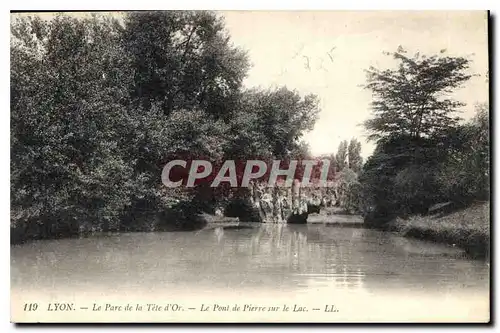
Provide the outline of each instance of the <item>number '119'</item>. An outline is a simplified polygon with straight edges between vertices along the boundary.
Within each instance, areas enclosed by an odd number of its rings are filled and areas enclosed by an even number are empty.
[[[24,306],[24,311],[33,311],[37,310],[38,306],[38,304],[36,303],[25,303]]]

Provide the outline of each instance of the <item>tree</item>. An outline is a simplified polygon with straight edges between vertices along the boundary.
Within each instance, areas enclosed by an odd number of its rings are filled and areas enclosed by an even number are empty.
[[[430,206],[445,199],[436,179],[439,167],[446,158],[448,145],[441,137],[435,138],[412,138],[408,136],[383,138],[379,140],[372,156],[369,157],[364,165],[360,178],[362,186],[363,209],[367,217],[366,222],[386,223],[395,216],[413,214],[425,214]]]
[[[40,235],[74,233],[80,230],[117,229],[121,212],[129,203],[133,165],[125,160],[123,152],[126,146],[121,138],[128,134],[126,110],[123,106],[127,91],[119,84],[127,80],[126,72],[122,71],[122,55],[114,20],[95,17],[87,19],[77,19],[60,15],[49,21],[29,17],[16,20],[11,27],[11,182],[13,221],[28,234],[32,233]]]
[[[241,178],[244,167],[244,162],[248,159],[257,159],[266,161],[269,168],[264,178],[269,176],[273,160],[283,160],[281,167],[286,168],[287,162],[291,159],[306,159],[310,157],[309,147],[302,139],[302,135],[313,127],[319,112],[317,96],[313,95],[302,96],[297,92],[283,87],[273,89],[255,89],[245,90],[241,92],[238,106],[233,113],[233,117],[229,120],[228,147],[225,151],[225,159],[231,159],[243,162],[241,167],[236,169],[241,171],[237,176]],[[249,192],[244,188],[228,191],[232,195],[237,192],[236,196],[246,196]],[[296,174],[300,174],[303,169],[299,164]],[[223,196],[219,196],[222,201]]]
[[[216,163],[226,158],[250,159],[262,156],[282,158],[293,157],[295,153],[308,154],[301,140],[302,134],[312,127],[319,111],[316,96],[303,96],[285,88],[270,90],[243,90],[241,84],[248,68],[248,60],[244,52],[232,45],[220,17],[210,12],[164,12],[129,12],[122,21],[95,15],[90,18],[78,18],[62,14],[48,21],[35,17],[16,20],[11,26],[11,191],[12,230],[25,238],[64,236],[74,233],[98,230],[155,230],[168,224],[186,227],[197,221],[193,214],[207,208],[204,201],[207,193],[216,201],[225,195],[224,191],[210,193],[203,184],[193,189],[166,188],[161,181],[162,168],[169,159],[207,159]],[[178,223],[172,220],[173,215],[183,220]]]
[[[466,123],[449,132],[448,138],[449,142],[447,149],[448,153],[446,158],[440,166],[439,171],[439,182],[441,187],[447,196],[451,200],[458,203],[466,203],[472,200],[489,200],[490,177],[489,134],[489,116],[487,104],[478,104],[476,107],[476,116],[467,123]]]
[[[134,73],[131,93],[135,100],[148,111],[155,102],[166,115],[176,110],[190,110],[196,107],[215,117],[227,120],[235,107],[242,82],[249,67],[249,63],[245,52],[233,46],[225,29],[222,17],[212,12],[204,11],[157,11],[153,12],[131,12],[126,15],[123,33],[124,48],[130,56],[130,60]]]
[[[357,140],[354,137],[350,142],[348,148],[348,167],[356,173],[360,173],[362,166],[361,147],[361,143]]]
[[[146,123],[138,133],[143,139],[132,144],[133,151],[139,151],[137,158],[142,170],[147,171],[151,189],[156,185],[162,162],[179,154],[185,157],[209,159],[217,164],[222,158],[238,160],[261,158],[287,158],[289,153],[297,149],[302,133],[313,125],[318,111],[316,98],[312,95],[303,97],[296,92],[283,88],[272,90],[242,90],[242,82],[250,65],[245,52],[233,46],[225,29],[222,17],[212,12],[200,11],[166,11],[162,12],[132,12],[126,16],[122,35],[124,48],[134,74],[130,90],[132,105],[136,106],[142,122]],[[222,199],[229,191],[199,187],[205,198]]]
[[[395,69],[378,70],[372,67],[367,71],[367,83],[365,87],[373,92],[372,117],[363,124],[370,134],[369,139],[377,139],[377,146],[374,153],[364,165],[361,180],[367,222],[384,223],[396,216],[406,216],[410,214],[426,214],[430,206],[439,202],[450,200],[450,191],[444,191],[442,169],[452,152],[456,149],[463,151],[458,145],[463,135],[458,124],[459,118],[453,115],[463,104],[452,99],[449,95],[453,90],[459,87],[471,77],[467,72],[470,61],[463,57],[450,57],[444,55],[445,49],[438,55],[428,57],[417,54],[412,57],[407,56],[405,50],[400,47],[392,56],[400,65]]]
[[[348,159],[347,161],[348,155],[348,144],[347,140],[345,140],[340,143],[338,147],[337,154],[335,157],[337,169],[339,172],[346,168],[348,165]]]
[[[299,149],[302,136],[306,131],[312,129],[319,113],[318,100],[317,96],[311,94],[302,97],[298,92],[290,90],[285,87],[274,89],[254,89],[243,91],[238,107],[231,122],[231,132],[233,136],[233,145],[227,153],[229,157],[236,158],[242,155],[251,156],[272,157],[276,159],[284,159],[289,158]]]
[[[364,87],[371,90],[373,95],[372,110],[373,117],[365,122],[365,128],[369,131],[371,140],[392,135],[406,135],[412,138],[426,137],[441,133],[447,129],[456,125],[459,118],[452,116],[463,104],[447,96],[454,89],[458,88],[472,76],[466,73],[469,66],[469,60],[463,57],[457,57],[443,56],[444,49],[440,54],[428,57],[417,54],[412,57],[406,56],[407,52],[400,47],[392,55],[395,60],[399,62],[398,68],[381,70],[371,67],[367,72],[367,83]]]
[[[312,158],[312,154],[310,149],[310,145],[307,142],[303,141],[299,141],[293,149],[291,150],[290,155],[292,159],[305,160],[311,159]]]
[[[170,197],[167,204],[194,199],[198,195],[192,191],[178,191],[162,188],[159,176],[165,163],[172,158],[221,160],[228,148],[228,143],[232,140],[229,124],[232,120],[240,100],[241,84],[249,66],[248,60],[245,52],[233,46],[225,29],[222,17],[212,12],[204,11],[157,11],[153,12],[131,12],[126,14],[123,25],[119,30],[123,52],[132,79],[124,84],[130,96],[130,118],[134,120],[128,136],[128,157],[134,162],[138,188],[133,193],[133,210],[163,211],[166,197]]]

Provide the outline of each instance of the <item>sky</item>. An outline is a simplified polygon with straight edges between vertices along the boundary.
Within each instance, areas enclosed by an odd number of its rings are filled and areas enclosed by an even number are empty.
[[[467,104],[461,115],[466,120],[474,114],[474,103],[488,102],[488,85],[485,78],[488,68],[487,14],[483,11],[467,12],[456,11],[426,12],[310,11],[306,12],[292,11],[230,11],[221,13],[224,17],[232,42],[246,50],[253,65],[244,84],[248,87],[271,87],[284,85],[303,94],[314,93],[319,97],[321,109],[318,120],[313,130],[304,136],[314,154],[324,154],[336,151],[341,140],[355,138],[362,142],[362,156],[366,159],[372,152],[375,144],[367,142],[366,133],[360,124],[370,117],[371,92],[361,87],[366,81],[365,70],[372,66],[383,69],[395,66],[394,60],[382,53],[396,51],[400,44],[409,54],[434,55],[446,48],[446,55],[467,56],[473,60],[469,72],[482,75],[472,78],[463,88],[456,92],[454,97]]]

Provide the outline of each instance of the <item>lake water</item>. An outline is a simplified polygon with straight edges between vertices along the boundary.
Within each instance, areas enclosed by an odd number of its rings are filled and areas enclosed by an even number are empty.
[[[354,227],[329,226],[321,224],[299,225],[256,225],[246,229],[211,228],[193,232],[133,233],[106,235],[86,238],[39,241],[11,247],[11,277],[12,311],[14,317],[33,318],[33,313],[21,313],[20,309],[25,302],[37,301],[44,312],[49,302],[74,302],[77,306],[94,307],[93,303],[134,304],[139,302],[176,303],[188,310],[174,313],[92,313],[94,320],[153,321],[326,321],[331,322],[360,321],[484,321],[489,319],[489,267],[485,262],[466,258],[460,249],[428,242],[403,238],[391,233]],[[280,313],[246,312],[223,313],[221,309],[246,304],[280,306]],[[84,318],[80,309],[62,317],[60,312],[45,313],[47,320]],[[302,307],[308,311],[291,312],[294,306]],[[210,311],[200,312],[203,305],[210,307]],[[284,306],[293,307],[290,311],[281,311]]]

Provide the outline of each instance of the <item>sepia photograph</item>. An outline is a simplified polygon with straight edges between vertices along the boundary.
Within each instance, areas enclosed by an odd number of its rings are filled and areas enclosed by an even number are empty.
[[[490,187],[490,14],[487,10],[367,11],[302,10],[298,11],[139,10],[135,11],[10,11],[10,319],[12,323],[490,323]]]

